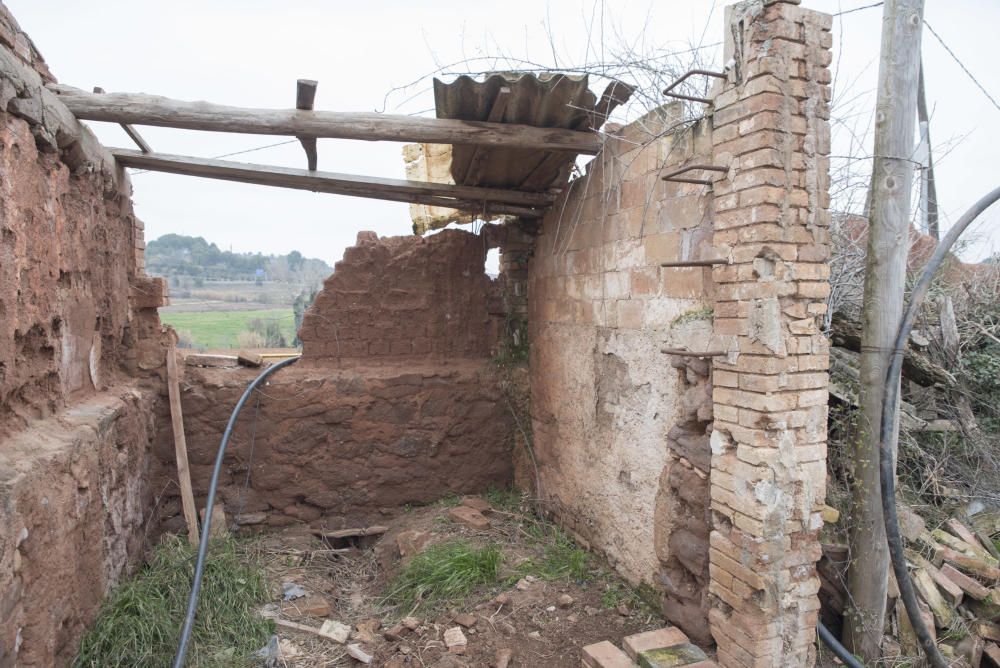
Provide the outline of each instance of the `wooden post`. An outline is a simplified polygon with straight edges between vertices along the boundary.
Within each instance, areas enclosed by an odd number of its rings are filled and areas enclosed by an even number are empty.
[[[313,109],[318,82],[314,80],[300,79],[297,82],[296,109],[310,111]],[[307,157],[307,166],[309,171],[315,171],[318,167],[317,139],[314,137],[298,137]]]
[[[168,391],[178,473],[178,480],[181,491],[182,506],[188,529],[188,541],[193,546],[197,546],[199,542],[199,534],[196,505],[194,499],[187,453],[179,388],[175,346],[171,345],[167,351],[167,371]]]
[[[910,218],[910,190],[913,174],[913,156],[920,57],[923,0],[885,0],[875,124],[875,143],[865,280],[860,373],[860,433],[854,445],[852,505],[850,533],[851,561],[848,572],[849,606],[844,622],[844,640],[847,648],[868,666],[880,662],[888,583],[889,554],[881,503],[879,434],[885,377],[902,315]],[[895,448],[896,438],[883,446]]]

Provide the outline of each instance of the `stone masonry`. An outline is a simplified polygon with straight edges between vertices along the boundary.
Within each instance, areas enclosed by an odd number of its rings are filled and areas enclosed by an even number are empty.
[[[815,563],[820,555],[818,535],[825,492],[828,344],[819,327],[829,289],[828,179],[831,18],[789,2],[759,1],[730,6],[726,53],[728,79],[715,92],[713,121],[713,164],[731,167],[714,182],[714,247],[730,264],[715,267],[715,332],[728,356],[714,358],[711,487],[713,526],[710,542],[710,622],[721,666],[809,666],[815,662],[815,628],[819,605]]]

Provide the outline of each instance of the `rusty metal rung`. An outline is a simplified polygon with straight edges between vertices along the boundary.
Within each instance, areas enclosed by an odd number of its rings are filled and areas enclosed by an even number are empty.
[[[709,98],[703,98],[695,96],[691,96],[670,92],[688,78],[696,74],[718,78],[722,79],[726,79],[726,74],[709,70],[697,69],[692,69],[684,74],[670,85],[662,92],[666,96],[686,100],[700,102],[707,104],[712,104],[713,100]]]
[[[688,172],[697,170],[712,171],[722,173],[728,172],[730,168],[712,165],[698,164],[693,164],[673,171],[661,176],[662,180],[676,182],[687,183],[691,183],[703,185],[712,185],[712,181],[707,179],[677,178],[680,175]]]
[[[671,355],[694,357],[700,358],[724,356],[728,354],[726,351],[706,351],[700,352],[674,348],[663,348],[660,353]]]
[[[719,265],[728,265],[730,262],[726,259],[699,259],[697,260],[666,262],[661,263],[660,266],[666,268],[691,267],[701,267]]]

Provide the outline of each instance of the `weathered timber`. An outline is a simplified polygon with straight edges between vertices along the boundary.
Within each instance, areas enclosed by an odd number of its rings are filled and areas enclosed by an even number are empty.
[[[119,125],[144,153],[151,153],[154,151],[151,147],[134,127],[125,123]],[[100,87],[94,87],[92,91],[96,94],[104,94],[105,90]]]
[[[166,352],[168,391],[169,401],[177,464],[178,480],[181,493],[182,506],[188,530],[188,541],[193,546],[197,546],[199,542],[199,533],[196,506],[194,498],[187,452],[180,395],[175,347],[171,345]]]
[[[380,525],[375,525],[367,527],[342,529],[340,530],[314,530],[312,533],[317,536],[336,539],[371,536],[384,534],[388,531],[388,527]]]
[[[594,155],[600,151],[602,140],[597,133],[557,128],[543,128],[525,125],[442,119],[363,112],[342,112],[244,108],[203,102],[191,102],[144,94],[112,93],[97,95],[69,86],[52,83],[49,87],[78,119],[222,132],[382,141],[452,144],[487,145],[540,150],[562,150]]]
[[[297,82],[296,109],[301,110],[313,110],[313,108],[318,82],[314,80],[300,79]],[[309,171],[315,171],[318,166],[317,138],[313,137],[298,137],[307,157],[307,163]]]
[[[938,384],[948,387],[953,387],[957,382],[954,376],[944,368],[934,362],[925,354],[910,348],[904,352],[904,360],[902,370],[904,378],[915,382],[922,386],[931,386]],[[860,323],[849,321],[836,315],[831,322],[830,336],[832,344],[854,352],[861,352],[861,327]]]
[[[543,213],[534,207],[547,207],[553,199],[548,194],[361,176],[324,172],[313,172],[306,170],[164,154],[145,154],[138,151],[123,149],[111,149],[115,158],[123,166],[177,174],[359,197],[428,204],[468,210],[537,217]]]

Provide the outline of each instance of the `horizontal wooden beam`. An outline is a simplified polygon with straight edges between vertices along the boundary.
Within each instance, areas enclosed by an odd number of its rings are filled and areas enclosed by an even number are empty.
[[[227,106],[203,102],[190,102],[142,94],[112,93],[97,95],[65,85],[50,83],[49,87],[78,119],[224,132],[323,138],[450,144],[488,145],[541,150],[559,150],[592,155],[599,152],[603,142],[597,133],[557,128],[544,128],[525,125],[358,112],[311,111],[288,109],[259,109]]]
[[[115,148],[109,150],[121,166],[185,175],[343,195],[431,205],[478,212],[538,217],[553,200],[549,194],[351,175],[235,162],[220,160],[162,154]]]

